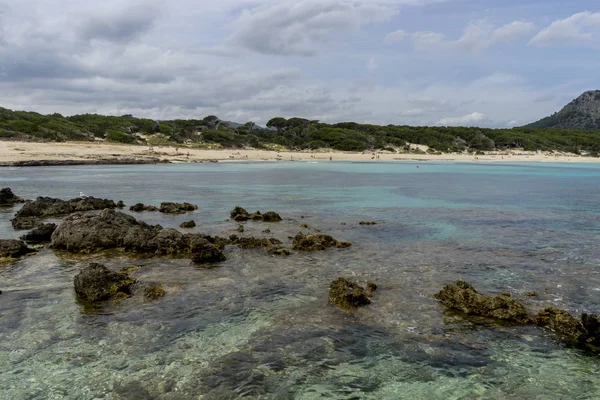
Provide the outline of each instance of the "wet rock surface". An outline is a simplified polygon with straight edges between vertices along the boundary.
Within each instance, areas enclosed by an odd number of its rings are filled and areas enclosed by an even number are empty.
[[[377,222],[371,221],[363,221],[359,222],[359,225],[377,225]]]
[[[31,231],[21,237],[21,239],[28,243],[33,244],[38,244],[43,243],[50,242],[52,234],[56,229],[57,225],[53,223],[47,223],[39,226],[35,228]]]
[[[278,213],[271,211],[262,214],[259,210],[254,213],[250,213],[245,209],[238,206],[233,209],[230,213],[230,218],[235,221],[240,222],[251,220],[257,221],[270,222],[279,222],[283,220]]]
[[[191,211],[197,210],[198,208],[197,206],[186,202],[182,203],[162,202],[159,209],[160,213],[178,214],[182,214]]]
[[[36,251],[28,247],[26,243],[20,240],[10,239],[0,239],[0,257],[5,258],[18,258],[26,255],[30,253],[34,253]]]
[[[191,220],[191,221],[182,222],[180,225],[181,228],[192,228],[196,227],[196,225],[195,221]]]
[[[27,230],[35,228],[43,224],[43,219],[36,217],[17,217],[11,220],[12,227],[16,230]]]
[[[144,297],[151,300],[159,298],[164,296],[166,293],[162,287],[161,285],[153,285],[146,287],[144,290]]]
[[[0,206],[12,206],[18,203],[23,203],[25,200],[15,195],[10,188],[3,188],[1,189],[0,190]]]
[[[293,239],[293,247],[295,250],[306,251],[315,251],[324,250],[330,248],[346,248],[351,246],[351,243],[347,242],[341,242],[333,238],[332,236],[324,234],[316,234],[316,235],[299,232]]]
[[[138,203],[129,207],[130,211],[138,212],[142,212],[146,211],[151,212],[159,211],[159,208],[155,206],[149,205],[145,205],[141,203]]]
[[[94,303],[104,301],[111,299],[122,299],[131,296],[131,287],[137,281],[125,273],[119,273],[111,271],[103,265],[95,263],[92,264],[80,271],[74,278],[74,287],[77,298],[85,302]]]
[[[266,248],[274,246],[278,246],[282,244],[282,242],[275,238],[267,238],[245,237],[239,237],[236,235],[231,235],[230,238],[231,244],[237,245],[239,247],[244,249],[259,248]]]
[[[575,317],[565,311],[549,307],[539,312],[535,319],[535,323],[539,326],[548,328],[560,335],[565,339],[595,346],[600,346],[600,317],[594,314],[589,314],[583,313],[580,318]]]
[[[526,324],[532,322],[524,306],[515,300],[507,293],[503,293],[495,297],[487,295],[480,294],[468,283],[460,280],[446,286],[434,296],[441,304],[448,308],[462,312],[469,315],[479,316],[497,319],[520,324]]]
[[[356,283],[341,277],[331,283],[328,297],[329,301],[336,306],[345,309],[353,309],[370,304],[372,296],[377,287],[375,284],[367,285],[367,289]]]

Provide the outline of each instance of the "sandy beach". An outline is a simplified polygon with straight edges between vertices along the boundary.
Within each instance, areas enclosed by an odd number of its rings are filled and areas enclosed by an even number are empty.
[[[137,162],[142,163],[165,162],[177,163],[198,162],[279,161],[421,161],[488,162],[560,162],[595,163],[600,162],[600,158],[578,156],[573,154],[552,154],[539,152],[509,151],[488,153],[484,155],[461,154],[451,153],[438,155],[407,153],[393,153],[385,151],[373,152],[306,151],[300,152],[259,150],[251,149],[194,149],[183,147],[178,148],[163,146],[150,148],[146,146],[99,142],[40,143],[11,141],[0,141],[0,165],[7,166],[29,163],[36,166],[45,162],[56,165],[69,162],[82,164],[105,163],[103,164]]]

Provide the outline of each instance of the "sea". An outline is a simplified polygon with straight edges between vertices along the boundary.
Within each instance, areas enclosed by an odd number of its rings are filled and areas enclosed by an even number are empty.
[[[600,399],[600,353],[564,342],[553,332],[533,326],[514,326],[448,311],[435,301],[434,294],[457,279],[467,280],[481,293],[495,295],[507,291],[532,313],[551,305],[577,315],[583,312],[600,313],[600,164],[553,163],[347,162],[226,163],[0,168],[0,187],[10,187],[16,195],[33,200],[37,195],[71,199],[83,192],[89,196],[156,205],[166,201],[196,203],[197,210],[183,215],[127,212],[148,223],[177,228],[181,222],[193,219],[198,226],[188,232],[279,238],[291,250],[291,237],[300,231],[330,234],[340,241],[351,241],[353,247],[275,257],[265,251],[225,247],[226,262],[198,267],[186,259],[130,257],[124,254],[68,255],[46,249],[0,269],[0,399],[349,399],[456,399]],[[76,301],[72,278],[91,262],[99,262],[114,270],[140,266],[132,275],[141,282],[162,284],[166,296],[149,302],[139,293],[119,303],[108,302],[92,310]],[[340,276],[362,284],[369,280],[379,285],[370,305],[348,312],[328,303],[329,284]],[[246,222],[244,234],[237,233],[238,223],[227,220],[235,205],[251,211],[277,211],[284,220],[278,223]],[[0,238],[18,238],[24,232],[12,230],[10,220],[19,207],[0,209]],[[373,225],[360,225],[361,221],[377,222]]]

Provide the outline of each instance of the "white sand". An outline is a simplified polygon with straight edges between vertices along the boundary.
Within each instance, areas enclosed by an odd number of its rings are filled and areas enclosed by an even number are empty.
[[[49,160],[53,161],[72,160],[113,160],[123,158],[135,158],[139,159],[158,158],[172,162],[193,162],[214,160],[221,161],[304,161],[373,161],[447,161],[472,162],[600,162],[600,158],[584,157],[571,154],[555,154],[517,151],[489,153],[485,155],[451,154],[438,155],[380,152],[366,152],[362,153],[333,151],[297,152],[257,150],[189,149],[181,146],[177,153],[175,147],[156,146],[151,151],[148,146],[129,145],[101,142],[37,143],[9,141],[0,141],[0,163],[4,164],[13,162]]]

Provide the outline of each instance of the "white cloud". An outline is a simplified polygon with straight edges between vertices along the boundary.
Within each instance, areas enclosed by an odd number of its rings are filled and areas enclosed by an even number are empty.
[[[413,44],[416,49],[421,51],[447,49],[456,49],[467,52],[477,52],[491,47],[496,44],[510,42],[530,32],[534,29],[534,24],[520,21],[515,21],[495,29],[484,20],[469,23],[465,28],[461,37],[455,40],[447,39],[444,34],[433,32],[416,32],[412,34]]]
[[[539,32],[529,43],[533,45],[577,44],[584,45],[598,45],[600,38],[600,12],[594,13],[587,11],[575,14],[565,19],[555,21],[548,27]]]
[[[245,10],[239,18],[234,22],[234,31],[227,41],[226,45],[259,53],[273,55],[315,56],[319,45],[325,43],[337,34],[359,29],[361,26],[375,22],[386,20],[398,14],[397,8],[385,5],[355,3],[338,0],[306,0],[293,3],[285,2],[260,6],[251,10]]]
[[[481,113],[477,112],[474,112],[469,114],[457,117],[448,117],[440,119],[437,123],[438,125],[447,126],[466,126],[475,125],[478,123],[480,123],[488,118],[486,114]]]
[[[384,42],[389,44],[399,42],[403,40],[405,36],[406,35],[404,30],[399,30],[390,33],[385,37]]]

